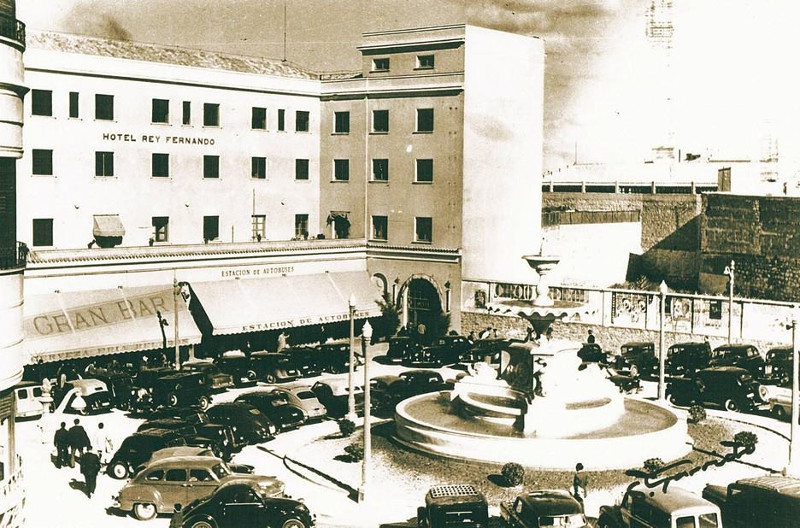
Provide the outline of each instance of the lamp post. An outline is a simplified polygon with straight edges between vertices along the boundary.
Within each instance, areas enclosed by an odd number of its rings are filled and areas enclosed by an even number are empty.
[[[666,295],[668,291],[667,285],[663,279],[659,286],[660,300],[660,314],[659,321],[660,325],[659,340],[659,367],[658,390],[658,400],[665,400],[665,323],[666,301]]]
[[[175,357],[175,367],[177,371],[181,369],[179,339],[179,324],[178,297],[180,294],[180,285],[175,277],[174,279],[173,286],[173,297],[174,319],[174,335]]]
[[[156,313],[160,327],[161,332],[162,336],[162,351],[166,356],[167,348],[167,340],[165,331],[165,327],[169,325],[168,321],[164,318],[160,310],[157,310]]]
[[[369,367],[368,346],[373,334],[373,329],[367,320],[362,328],[362,351],[364,359],[364,408],[363,441],[362,480],[358,495],[358,499],[359,503],[364,502],[367,496],[367,489],[370,478],[369,472],[371,457],[371,439],[370,418],[371,412]]]
[[[354,339],[354,322],[355,298],[353,294],[351,294],[348,300],[350,332],[349,335],[350,342],[350,346],[348,374],[348,410],[346,418],[354,422],[357,416],[355,412],[354,383],[353,377],[354,377],[355,351],[354,350],[355,346]]]
[[[789,457],[787,473],[794,475],[800,474],[800,444],[800,426],[798,423],[800,409],[798,408],[800,389],[800,382],[798,379],[798,367],[800,364],[800,343],[798,343],[798,320],[797,309],[793,311],[791,324],[792,332],[792,364],[791,368],[792,376],[792,390],[791,401],[792,409],[790,415],[790,440]]]
[[[731,259],[730,265],[725,267],[724,271],[724,275],[729,276],[730,280],[729,291],[729,308],[728,343],[732,344],[733,322],[733,303],[735,272],[735,261]]]

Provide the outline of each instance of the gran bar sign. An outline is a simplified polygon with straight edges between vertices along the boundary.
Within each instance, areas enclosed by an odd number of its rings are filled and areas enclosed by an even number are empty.
[[[495,294],[494,295],[495,298],[506,298],[522,300],[533,300],[536,296],[536,286],[524,284],[500,283],[496,283],[494,287]]]
[[[242,331],[247,332],[262,331],[296,327],[328,323],[348,320],[350,316],[346,313],[336,315],[301,317],[299,318],[268,322],[250,324],[242,326]],[[369,312],[365,311],[354,311],[354,318],[360,319],[369,317]]]
[[[48,336],[74,332],[121,323],[143,317],[157,317],[157,311],[164,313],[171,312],[173,304],[172,289],[136,296],[130,296],[126,298],[97,304],[68,308],[64,310],[45,313],[26,319],[24,323],[26,336]]]

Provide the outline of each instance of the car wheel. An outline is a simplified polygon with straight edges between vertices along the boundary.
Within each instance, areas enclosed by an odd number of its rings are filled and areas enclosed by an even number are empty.
[[[328,370],[333,374],[338,374],[342,372],[342,368],[341,370],[338,366],[332,365],[331,365]]]
[[[639,369],[637,365],[633,364],[630,368],[630,376],[633,377],[638,377],[639,375]]]
[[[116,462],[111,464],[108,468],[107,472],[112,478],[119,479],[125,479],[128,475],[128,470],[127,465],[121,462]]]
[[[215,525],[213,524],[209,521],[203,520],[198,520],[200,521],[195,521],[194,523],[187,525],[191,528],[215,528]]]
[[[273,373],[268,373],[265,377],[265,381],[268,383],[276,383],[277,379],[276,375]]]
[[[169,393],[166,400],[169,407],[175,407],[178,405],[179,401],[177,394],[173,393]]]
[[[248,370],[246,374],[247,379],[251,381],[255,381],[257,378],[258,377],[256,372],[253,370]]]
[[[737,411],[739,410],[739,406],[737,402],[732,399],[729,399],[724,402],[724,408],[729,411]]]
[[[281,528],[307,528],[305,524],[300,520],[296,518],[289,518],[284,521]]]
[[[152,519],[156,516],[157,512],[156,505],[149,503],[136,503],[133,507],[133,514],[136,519],[144,521]]]
[[[199,397],[198,401],[198,405],[200,409],[204,411],[208,409],[210,406],[211,402],[210,398],[206,395],[203,395]]]
[[[679,398],[674,394],[668,394],[667,398],[670,403],[677,406],[680,405]]]
[[[777,405],[773,407],[772,412],[773,416],[779,420],[784,421],[787,419],[787,414],[783,407],[779,405]]]

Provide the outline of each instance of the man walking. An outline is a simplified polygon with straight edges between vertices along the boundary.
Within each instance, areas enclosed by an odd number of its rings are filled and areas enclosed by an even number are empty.
[[[574,498],[581,504],[581,508],[585,511],[584,500],[587,494],[588,478],[582,471],[584,467],[582,463],[578,463],[576,466],[573,478],[573,484],[572,489]]]
[[[101,464],[106,465],[113,450],[113,445],[111,439],[108,435],[107,431],[102,422],[98,424],[98,428],[92,440],[92,448],[99,456]]]
[[[65,422],[61,422],[60,427],[55,433],[54,438],[54,443],[56,451],[56,467],[61,468],[69,463],[69,432],[67,431]]]
[[[74,424],[68,431],[68,441],[70,449],[70,467],[75,467],[76,455],[77,452],[81,457],[91,445],[88,435],[85,430],[80,424],[79,418],[74,420]]]
[[[97,476],[101,467],[100,458],[93,451],[89,450],[80,457],[80,470],[84,477],[86,485],[86,492],[88,497],[91,498],[96,489]]]

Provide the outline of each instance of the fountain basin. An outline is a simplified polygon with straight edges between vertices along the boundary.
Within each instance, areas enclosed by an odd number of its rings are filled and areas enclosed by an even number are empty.
[[[572,470],[578,461],[589,470],[626,469],[640,467],[646,459],[656,457],[666,461],[678,459],[690,451],[689,439],[685,420],[680,419],[670,410],[654,403],[628,398],[623,399],[624,411],[614,422],[599,428],[574,434],[569,431],[574,426],[565,420],[567,415],[555,415],[549,423],[548,435],[519,431],[505,423],[463,417],[454,411],[447,394],[423,394],[398,403],[395,415],[396,430],[395,437],[399,442],[411,448],[439,456],[496,463],[517,462],[529,467],[558,470]]]

